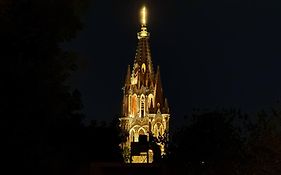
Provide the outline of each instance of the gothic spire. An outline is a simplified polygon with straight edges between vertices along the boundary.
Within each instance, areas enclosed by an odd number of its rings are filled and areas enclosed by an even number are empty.
[[[158,103],[159,103],[161,110],[164,106],[164,99],[162,86],[160,72],[160,68],[161,67],[157,66],[157,71],[155,79],[155,102],[157,103],[154,103],[158,105]]]
[[[169,112],[169,107],[167,98],[165,98],[165,102],[164,107],[165,109],[165,113],[169,113],[170,111]]]
[[[141,11],[141,31],[137,33],[138,39],[138,44],[132,72],[132,84],[137,84],[138,82],[136,81],[141,80],[140,85],[151,84],[153,83],[149,81],[153,81],[154,73],[149,44],[149,38],[150,34],[147,30],[147,11],[145,7],[143,7]],[[148,82],[144,81],[148,78]]]
[[[125,84],[126,86],[130,85],[131,81],[131,72],[130,65],[128,65],[127,73],[125,79]]]
[[[141,154],[137,156],[132,154],[134,148],[130,146],[140,141],[141,135],[149,133],[148,140],[153,136],[157,137],[169,132],[169,112],[168,101],[164,97],[161,80],[159,65],[157,68],[157,72],[155,75],[154,73],[149,45],[149,39],[150,35],[147,29],[147,11],[145,7],[142,7],[140,14],[140,30],[137,34],[138,42],[134,63],[132,67],[128,66],[127,73],[125,79],[125,86],[123,90],[122,114],[120,118],[120,127],[126,138],[120,145],[123,151],[132,155],[127,161],[127,163],[143,163],[146,159],[148,164],[153,162],[149,159],[156,152],[149,152],[145,159]],[[165,155],[165,143],[160,143],[159,145],[161,149],[161,155]],[[122,155],[126,157],[127,153]],[[149,150],[142,150],[146,152]]]

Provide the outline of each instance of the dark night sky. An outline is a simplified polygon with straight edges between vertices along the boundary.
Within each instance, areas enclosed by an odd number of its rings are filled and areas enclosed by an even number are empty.
[[[247,112],[253,112],[263,108],[268,108],[281,98],[281,22],[281,0],[261,0],[257,1],[243,0],[193,0],[189,1],[181,0],[152,0],[146,2],[149,12],[149,30],[151,34],[150,43],[152,51],[153,66],[160,65],[164,92],[169,102],[175,123],[186,114],[190,113],[193,108],[235,107]],[[114,0],[96,0],[91,5],[85,17],[85,28],[67,47],[75,50],[79,55],[79,70],[73,74],[73,83],[81,92],[85,107],[84,108],[87,119],[93,119],[109,121],[120,112],[123,81],[128,64],[132,64],[134,59],[137,41],[136,34],[139,30],[139,9],[145,1],[137,0],[118,1]]]

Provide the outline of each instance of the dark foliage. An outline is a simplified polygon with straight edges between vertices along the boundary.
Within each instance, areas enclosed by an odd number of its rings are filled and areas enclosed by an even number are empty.
[[[67,83],[67,79],[76,68],[75,61],[77,57],[74,53],[64,51],[58,45],[73,38],[82,27],[80,19],[80,14],[88,0],[0,0],[0,35],[1,81],[1,129],[3,136],[1,140],[1,157],[8,170],[6,174],[14,174],[18,171],[22,174],[71,174],[82,165],[86,165],[91,162],[102,161],[122,161],[118,145],[123,137],[118,137],[117,120],[109,125],[95,125],[94,121],[90,126],[82,126],[81,121],[84,116],[81,112],[82,104],[78,90],[72,91]],[[281,134],[280,130],[281,122],[281,114],[279,109],[274,109],[270,112],[262,112],[257,115],[259,120],[255,123],[250,122],[248,118],[236,111],[201,111],[194,113],[187,125],[173,135],[170,141],[167,160],[170,165],[175,164],[181,168],[177,170],[192,174],[281,174]],[[151,145],[156,153],[154,159],[160,162],[157,140],[152,140]],[[243,127],[233,125],[238,117]],[[0,171],[5,172],[6,168]]]
[[[60,0],[56,1],[48,0],[1,0],[0,3],[0,48],[1,68],[3,77],[1,80],[1,123],[4,135],[1,142],[3,147],[2,151],[5,156],[1,156],[8,165],[12,165],[8,172],[12,173],[17,170],[31,174],[63,174],[67,168],[76,163],[80,156],[79,151],[81,149],[77,142],[79,139],[82,115],[80,111],[82,107],[80,99],[80,95],[77,90],[71,91],[67,83],[67,79],[72,71],[76,69],[75,63],[76,55],[65,51],[59,47],[60,43],[67,41],[74,37],[82,27],[80,20],[80,12],[86,0]]]
[[[150,148],[153,152],[153,163],[160,163],[161,161],[161,149],[159,145],[161,143],[160,138],[158,138],[154,136],[153,135],[150,131],[149,136],[149,146]]]
[[[253,116],[251,121],[249,116],[235,110],[195,111],[191,117],[187,117],[187,124],[174,134],[170,143],[168,158],[168,162],[173,172],[193,174],[237,174],[241,175],[266,174],[272,175],[281,173],[281,114],[279,109],[273,108],[270,113],[263,111]]]
[[[121,151],[119,145],[121,142],[121,138],[119,135],[120,132],[118,127],[119,125],[117,120],[113,120],[108,126],[105,122],[98,124],[96,123],[98,122],[92,121],[90,125],[86,127],[85,128],[84,134],[81,136],[84,138],[84,142],[81,144],[85,146],[84,149],[84,153],[86,157],[86,162],[90,163],[93,162],[123,162],[123,157],[122,159]]]
[[[265,174],[270,175],[281,174],[281,116],[280,107],[277,108],[273,108],[270,112],[263,111],[257,114],[257,120],[254,129],[250,131],[250,136],[246,142],[247,162],[245,168],[245,174],[253,174],[260,175]]]
[[[205,111],[201,112],[194,112],[187,125],[175,133],[171,141],[169,160],[176,165],[180,165],[181,171],[185,171],[186,173],[203,174],[239,174],[239,169],[240,165],[244,160],[243,145],[237,132],[233,126],[234,119],[239,114],[234,111]]]

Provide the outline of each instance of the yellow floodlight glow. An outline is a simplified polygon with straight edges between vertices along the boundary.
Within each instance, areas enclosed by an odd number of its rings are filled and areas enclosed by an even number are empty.
[[[141,30],[138,34],[137,37],[138,35],[138,39],[145,38],[145,37],[149,37],[149,33],[147,31],[147,15],[148,17],[147,13],[148,14],[147,10],[145,6],[143,6],[140,11],[140,16]]]
[[[141,10],[141,24],[144,26],[146,26],[147,20],[147,11],[145,5]]]

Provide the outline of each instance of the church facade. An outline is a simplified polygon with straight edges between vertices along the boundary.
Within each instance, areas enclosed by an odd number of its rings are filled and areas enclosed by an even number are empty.
[[[137,163],[149,163],[153,162],[153,150],[148,147],[148,150],[136,155],[132,155],[132,145],[141,141],[141,136],[146,136],[147,142],[151,141],[152,137],[156,138],[165,137],[167,138],[169,131],[169,126],[170,114],[167,100],[164,96],[161,81],[160,70],[159,65],[155,71],[153,66],[149,44],[150,33],[147,31],[146,18],[146,11],[145,7],[141,11],[142,19],[140,32],[137,33],[138,43],[134,62],[132,68],[129,64],[125,80],[125,84],[123,88],[122,113],[120,119],[120,128],[125,138],[121,145],[124,157],[126,162]],[[165,143],[160,143],[158,143],[162,155],[165,155]]]

